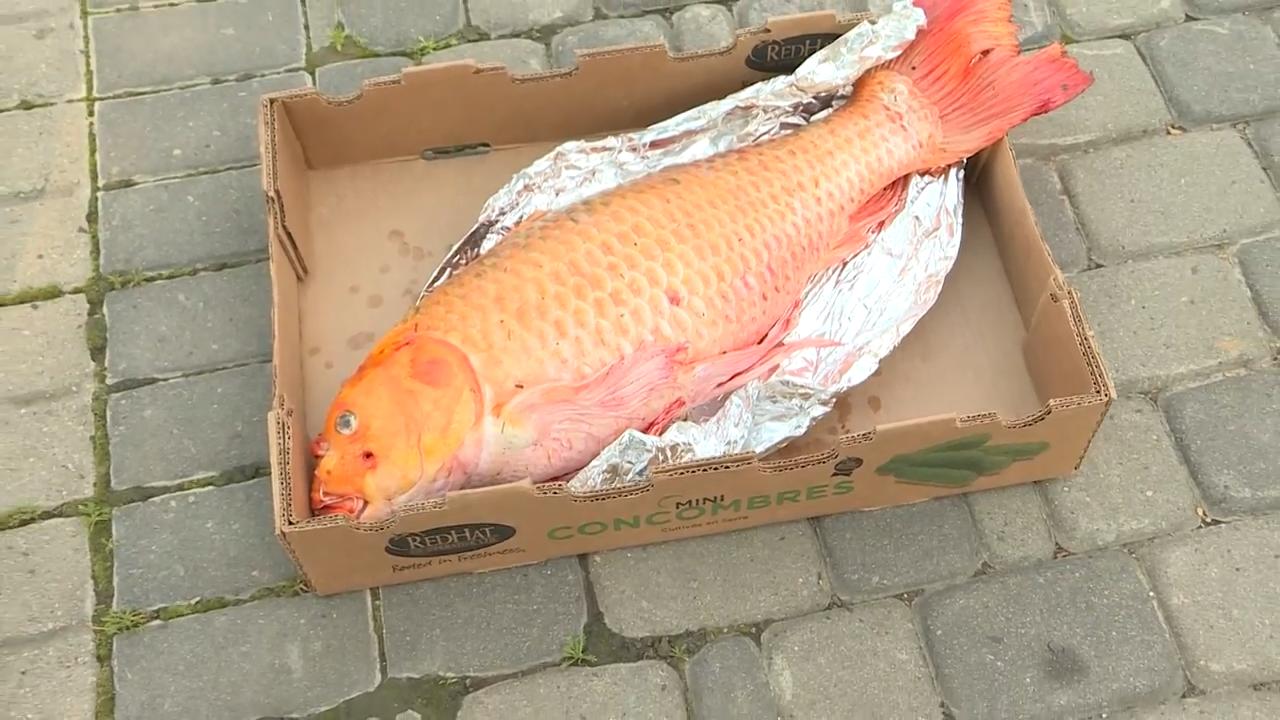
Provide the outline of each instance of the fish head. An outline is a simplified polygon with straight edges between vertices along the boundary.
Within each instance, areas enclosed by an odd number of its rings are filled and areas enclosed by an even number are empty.
[[[311,485],[311,507],[317,515],[341,513],[362,521],[377,521],[391,516],[397,506],[414,498],[435,496],[448,479],[444,470],[449,460],[459,452],[469,434],[482,418],[482,393],[472,364],[464,352],[450,342],[399,328],[380,341],[359,368],[341,386],[329,408],[324,425],[310,445],[316,463]]]

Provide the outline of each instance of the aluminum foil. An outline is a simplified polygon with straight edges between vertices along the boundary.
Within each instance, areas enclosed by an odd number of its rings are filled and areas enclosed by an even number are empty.
[[[913,175],[905,207],[857,256],[814,277],[804,292],[798,323],[786,337],[786,341],[821,338],[838,341],[838,346],[794,352],[775,372],[711,403],[695,408],[657,437],[629,429],[568,481],[570,490],[579,494],[644,484],[652,467],[745,453],[767,454],[804,433],[833,408],[837,397],[868,378],[933,304],[958,252],[962,220],[963,164],[957,164],[938,177]],[[909,0],[897,0],[886,14],[861,24],[813,55],[790,75],[778,75],[639,131],[596,140],[564,142],[520,172],[487,201],[474,228],[454,247],[424,288],[419,300],[457,271],[498,244],[518,223],[535,212],[553,211],[670,165],[683,164],[789,132],[821,118],[845,101],[857,77],[898,55],[913,39],[926,18]]]

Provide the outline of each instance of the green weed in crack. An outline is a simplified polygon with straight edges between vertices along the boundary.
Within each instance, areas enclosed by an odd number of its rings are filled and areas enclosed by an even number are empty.
[[[78,508],[79,513],[84,517],[88,533],[91,533],[98,527],[99,523],[109,522],[111,515],[111,508],[104,503],[96,500],[91,500],[80,504]]]
[[[441,39],[418,37],[417,42],[410,50],[409,54],[414,60],[419,61],[425,56],[435,52],[459,45],[463,40],[460,36],[455,34]]]
[[[149,621],[148,614],[133,610],[118,610],[114,609],[103,613],[94,625],[94,629],[104,634],[109,638],[141,627]]]
[[[563,646],[561,658],[561,667],[566,667],[578,665],[596,664],[597,658],[586,651],[586,639],[584,634],[579,634],[570,638]]]

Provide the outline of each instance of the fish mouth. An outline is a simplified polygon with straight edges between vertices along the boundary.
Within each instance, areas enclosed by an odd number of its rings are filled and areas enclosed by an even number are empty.
[[[314,508],[314,512],[318,516],[337,514],[344,514],[358,520],[369,503],[364,499],[356,496],[330,496],[321,491],[319,505]]]

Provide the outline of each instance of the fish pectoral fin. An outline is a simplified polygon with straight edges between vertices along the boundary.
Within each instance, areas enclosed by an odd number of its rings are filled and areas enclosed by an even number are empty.
[[[872,196],[858,208],[850,218],[849,231],[833,245],[823,265],[823,269],[845,261],[862,250],[868,243],[873,235],[905,207],[911,176],[904,176],[886,186]]]
[[[675,389],[681,364],[679,358],[687,350],[685,345],[656,348],[642,348],[578,383],[553,383],[525,389],[505,405],[499,413],[501,423],[510,425],[510,431],[531,432],[539,444],[571,445],[575,447],[597,443],[601,437],[611,439],[625,429],[645,423],[654,411],[655,398],[661,398],[668,389]]]
[[[775,323],[759,342],[700,361],[690,367],[686,396],[667,407],[647,428],[648,434],[659,434],[685,410],[730,393],[752,381],[768,375],[788,356],[803,349],[829,347],[839,344],[833,341],[818,338],[787,343],[782,341],[795,325],[800,304],[797,300],[779,321]]]

